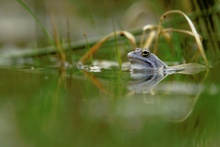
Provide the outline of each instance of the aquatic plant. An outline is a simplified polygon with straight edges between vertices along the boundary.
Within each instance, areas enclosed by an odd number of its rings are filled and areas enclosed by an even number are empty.
[[[156,54],[158,46],[158,42],[161,35],[167,39],[169,41],[172,36],[167,32],[174,32],[183,33],[194,37],[198,47],[198,52],[202,57],[206,65],[208,66],[208,64],[209,64],[205,53],[203,47],[202,43],[202,39],[200,35],[198,33],[194,25],[190,19],[186,14],[179,10],[170,10],[172,11],[168,11],[161,15],[160,20],[158,25],[145,25],[143,28],[143,33],[141,41],[139,47],[142,48],[149,48],[152,44],[153,40],[155,42],[154,49],[154,53]],[[129,40],[131,44],[133,49],[137,46],[135,36],[132,34],[126,31],[117,31],[112,33],[111,33],[104,37],[100,40],[93,46],[92,46],[88,52],[84,54],[82,58],[81,57],[80,62],[85,63],[85,61],[97,51],[107,40],[114,36],[116,35],[114,34],[126,36],[128,40]],[[174,28],[167,28],[162,25],[164,24],[162,24],[167,15],[171,15],[169,14],[179,14],[183,16],[185,18],[191,29],[191,31],[187,30],[178,29]],[[196,53],[192,59],[193,60],[197,59],[198,54]],[[149,31],[149,34],[147,38],[146,37],[146,32]]]

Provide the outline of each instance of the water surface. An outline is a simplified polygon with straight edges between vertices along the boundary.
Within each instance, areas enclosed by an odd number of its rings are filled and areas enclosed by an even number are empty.
[[[129,70],[121,71],[117,69],[104,69],[99,72],[87,72],[83,70],[73,69],[68,69],[64,72],[54,68],[30,68],[16,69],[4,68],[0,69],[0,115],[1,119],[0,124],[0,140],[2,145],[7,146],[110,146],[196,146],[216,146],[220,145],[220,137],[219,128],[220,115],[219,106],[220,108],[219,73],[220,69],[218,65],[214,68],[194,75],[173,74],[166,77],[160,76],[149,76],[142,78],[136,75],[135,79],[132,79]]]

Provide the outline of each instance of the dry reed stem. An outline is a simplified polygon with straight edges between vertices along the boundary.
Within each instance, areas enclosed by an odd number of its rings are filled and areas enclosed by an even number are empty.
[[[154,52],[152,53],[156,54],[158,46],[158,43],[160,35],[162,28],[162,24],[160,23],[157,29],[157,34],[155,39]]]
[[[155,30],[159,28],[161,26],[159,25],[145,25],[143,28],[143,33],[140,46],[144,48],[149,48],[157,34]],[[166,31],[162,33],[162,34],[167,41],[168,42],[170,42],[171,38],[169,34],[170,33],[167,33]],[[150,31],[149,35],[145,42],[145,45],[144,42],[143,44],[146,33],[147,30],[151,30]]]
[[[146,40],[144,46],[143,44],[143,48],[148,48],[148,50],[153,41],[156,35],[156,32],[155,31],[151,31],[149,34],[148,38]]]
[[[166,32],[163,32],[164,28],[162,31],[162,34],[169,44],[171,40],[171,37],[169,33],[165,31]]]
[[[53,36],[54,40],[58,53],[58,56],[60,57],[58,57],[61,63],[61,65],[60,69],[61,75],[65,75],[66,73],[64,65],[66,61],[66,55],[64,50],[60,42],[58,35],[57,28],[56,26],[54,17],[51,17],[51,20],[53,32]]]
[[[152,43],[154,39],[156,34],[154,30],[158,28],[158,25],[145,25],[143,28],[143,33],[141,38],[140,47],[145,48],[149,48]],[[149,29],[150,32],[148,38],[145,40],[145,37],[146,33]],[[145,43],[143,42],[145,41]]]
[[[83,55],[83,56],[79,61],[79,62],[84,63],[86,60],[87,59],[95,53],[106,41],[112,37],[114,37],[116,35],[122,35],[126,37],[128,39],[132,46],[132,48],[136,48],[136,40],[134,36],[130,33],[126,31],[115,31],[117,32],[113,32],[104,37],[100,40],[94,45],[90,48],[90,50]]]
[[[57,49],[59,54],[59,58],[62,63],[65,63],[66,61],[66,56],[63,48],[62,47],[58,37],[56,28],[53,28],[53,35],[55,43]]]
[[[145,46],[142,44],[144,44],[145,34],[146,36],[146,31],[143,31],[142,35],[139,46],[141,47]]]
[[[161,33],[172,32],[176,32],[185,34],[190,35],[194,37],[195,37],[194,34],[195,33],[190,32],[192,31],[178,29],[170,28],[166,29],[162,29]],[[202,40],[202,38],[198,33],[200,40]]]
[[[157,25],[146,25],[143,27],[143,31],[152,30],[159,29],[157,28],[161,26]]]
[[[159,37],[162,31],[161,27],[162,28],[162,22],[167,15],[177,13],[177,14],[181,14],[187,21],[190,27],[192,32],[195,35],[193,35],[195,38],[196,42],[198,46],[198,48],[202,57],[204,60],[206,65],[208,66],[209,64],[203,48],[203,46],[200,39],[200,35],[198,34],[194,25],[190,19],[186,14],[179,10],[172,10],[165,12],[160,18],[160,24],[161,28],[160,26],[158,29],[158,34],[156,40],[157,43],[159,38]],[[156,45],[155,47],[157,47]]]

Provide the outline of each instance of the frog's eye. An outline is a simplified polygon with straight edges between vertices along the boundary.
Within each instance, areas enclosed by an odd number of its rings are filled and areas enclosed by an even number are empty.
[[[142,53],[143,58],[144,57],[148,57],[150,53],[149,52],[149,51],[144,50]]]

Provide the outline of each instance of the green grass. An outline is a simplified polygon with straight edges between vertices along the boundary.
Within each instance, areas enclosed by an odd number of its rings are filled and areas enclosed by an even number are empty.
[[[50,43],[53,44],[53,40],[49,33],[48,32],[46,28],[41,22],[38,18],[29,8],[22,0],[17,0],[18,3],[32,16],[35,21],[40,27],[42,30],[44,34],[47,38]]]

